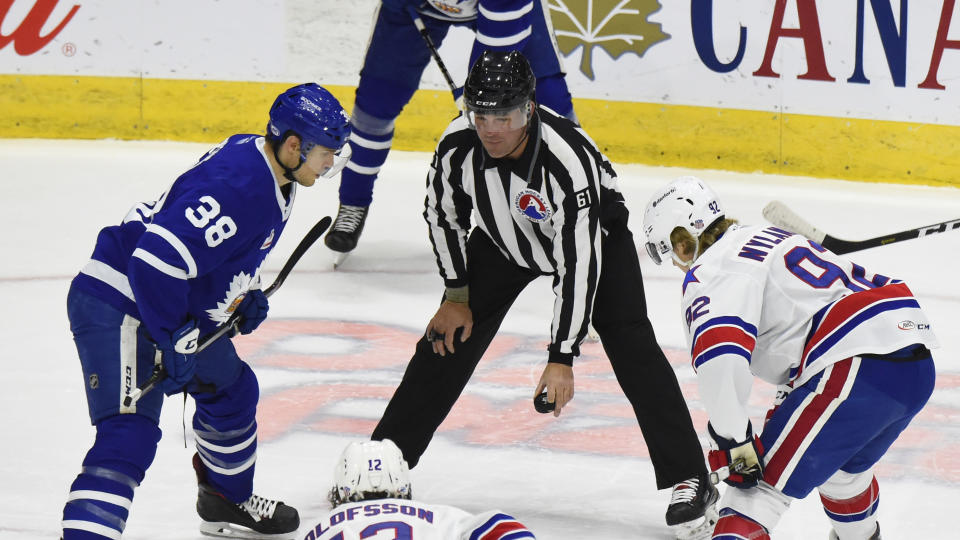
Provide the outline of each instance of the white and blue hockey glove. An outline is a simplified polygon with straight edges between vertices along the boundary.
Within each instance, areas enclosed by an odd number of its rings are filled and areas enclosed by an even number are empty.
[[[269,308],[267,296],[259,289],[250,289],[237,308],[239,317],[237,327],[240,334],[248,334],[252,332],[266,319]]]
[[[199,330],[192,320],[163,339],[157,339],[157,346],[161,353],[162,363],[167,375],[159,384],[159,388],[167,395],[173,395],[182,390],[184,386],[192,380],[196,369],[196,354],[198,347]]]
[[[708,422],[708,431],[716,447],[711,449],[708,454],[708,459],[712,472],[729,485],[740,488],[749,488],[757,485],[763,476],[763,463],[762,458],[764,450],[759,438],[753,435],[751,424],[747,425],[746,437],[744,441],[736,441],[719,436]]]

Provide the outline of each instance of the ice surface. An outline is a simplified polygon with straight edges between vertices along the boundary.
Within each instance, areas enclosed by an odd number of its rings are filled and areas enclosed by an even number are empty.
[[[65,314],[67,283],[88,258],[100,227],[119,222],[133,202],[155,198],[205,151],[208,145],[145,142],[0,140],[0,351],[0,539],[56,538],[65,497],[94,434],[87,417],[80,370]],[[335,458],[348,441],[369,435],[440,298],[441,287],[421,216],[429,154],[393,152],[382,172],[364,235],[357,252],[334,273],[331,253],[318,243],[271,301],[271,316],[258,333],[236,340],[243,356],[255,367],[262,385],[256,491],[300,508],[304,535],[328,508],[325,499]],[[544,359],[553,299],[548,278],[535,281],[518,301],[460,401],[412,474],[416,499],[451,504],[476,512],[496,507],[520,517],[541,539],[671,539],[662,517],[670,494],[657,491],[641,434],[598,344],[587,344],[576,366],[577,397],[559,419],[535,413],[530,402]],[[878,472],[882,495],[880,515],[885,539],[953,538],[951,513],[960,494],[960,342],[959,231],[852,254],[866,268],[906,280],[929,314],[943,346],[935,354],[939,370],[938,386],[929,404],[885,458]],[[838,237],[857,239],[960,217],[960,190],[698,171],[720,194],[731,214],[745,223],[760,223],[763,204],[780,198],[821,229]],[[125,539],[198,538],[191,432],[184,434],[182,401],[167,399],[161,421],[164,434],[157,457],[134,501]],[[701,434],[706,422],[684,348],[678,311],[680,273],[671,267],[657,267],[641,253],[649,311],[661,343],[672,360]],[[269,261],[265,278],[268,284],[304,233],[323,215],[335,215],[337,184],[331,181],[300,192],[290,224]],[[689,170],[617,165],[636,236],[647,197],[662,184]],[[794,504],[774,533],[776,539],[826,539],[828,524],[815,495]],[[772,394],[770,386],[756,384],[750,412],[760,418]]]

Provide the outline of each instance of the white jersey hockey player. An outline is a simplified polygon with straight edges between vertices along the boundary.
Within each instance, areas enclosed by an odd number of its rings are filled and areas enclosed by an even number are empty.
[[[534,535],[521,523],[511,516],[497,511],[491,511],[475,514],[450,506],[412,501],[408,467],[396,445],[388,439],[383,441],[352,442],[344,450],[334,470],[334,485],[329,498],[336,507],[316,522],[315,526],[306,533],[303,540],[357,540],[375,537],[381,531],[388,531],[387,538],[427,540],[510,540],[535,539]]]
[[[656,193],[647,207],[644,219],[648,255],[658,264],[668,259],[685,272],[681,311],[702,400],[709,416],[708,430],[714,444],[709,454],[710,466],[736,488],[725,492],[713,539],[765,539],[793,499],[801,499],[817,488],[836,539],[880,539],[876,513],[880,492],[872,469],[933,392],[935,373],[929,349],[938,346],[929,322],[905,282],[875,273],[803,237],[772,226],[740,226],[726,217],[717,196],[697,177],[681,177]],[[754,436],[746,408],[754,376],[781,387],[781,402],[770,411],[760,436]]]

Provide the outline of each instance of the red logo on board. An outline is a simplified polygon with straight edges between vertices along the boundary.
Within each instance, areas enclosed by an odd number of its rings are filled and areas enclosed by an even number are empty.
[[[60,0],[36,0],[29,12],[17,28],[7,35],[0,32],[0,50],[13,41],[15,52],[22,56],[30,55],[40,50],[56,37],[71,20],[81,6],[75,4],[54,29],[44,36],[39,35],[42,29]],[[0,27],[6,18],[15,0],[0,0]]]

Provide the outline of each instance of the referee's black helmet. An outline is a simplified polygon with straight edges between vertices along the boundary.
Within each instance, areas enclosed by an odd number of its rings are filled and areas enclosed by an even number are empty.
[[[489,111],[509,109],[523,105],[529,101],[534,100],[536,80],[528,61],[519,51],[496,51],[488,50],[483,52],[471,69],[464,88],[464,98],[467,108],[476,111]]]

